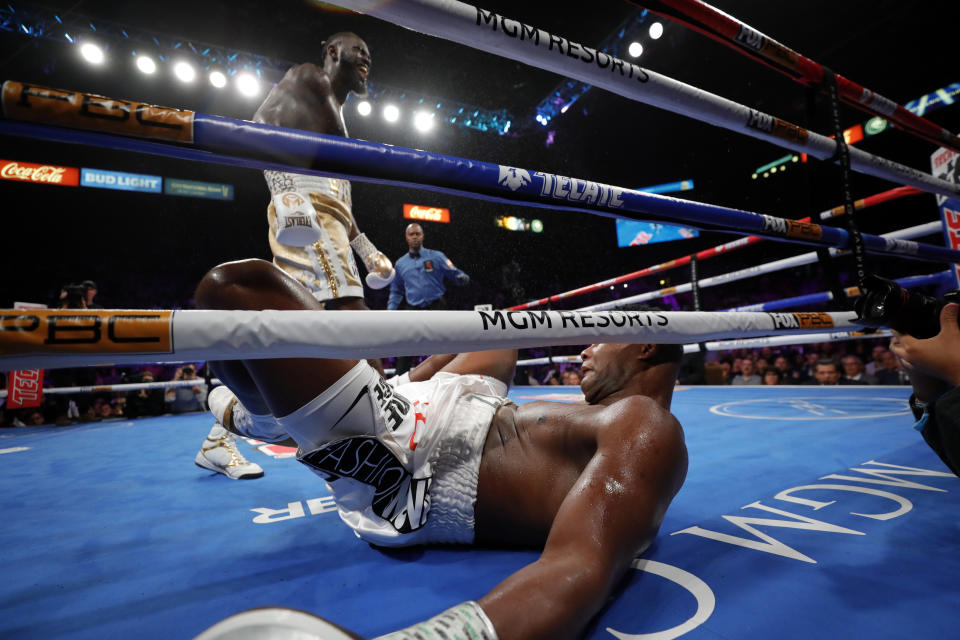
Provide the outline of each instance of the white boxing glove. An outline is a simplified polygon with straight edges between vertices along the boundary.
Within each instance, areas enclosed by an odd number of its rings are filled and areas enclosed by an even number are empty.
[[[363,263],[368,272],[365,278],[367,285],[373,289],[381,289],[389,285],[395,277],[395,271],[391,261],[373,245],[363,232],[350,241],[351,246]]]
[[[277,225],[276,240],[281,244],[299,247],[311,246],[322,238],[321,233],[316,221],[317,213],[307,195],[295,192],[287,192],[274,195],[272,199],[276,213]]]

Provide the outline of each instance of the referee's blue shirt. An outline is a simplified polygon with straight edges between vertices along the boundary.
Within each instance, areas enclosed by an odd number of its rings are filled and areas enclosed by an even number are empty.
[[[409,252],[397,260],[394,265],[396,275],[390,286],[390,294],[387,307],[391,310],[397,310],[405,297],[408,304],[417,307],[422,307],[430,304],[443,296],[445,292],[444,277],[454,280],[462,274],[469,282],[469,277],[448,259],[443,252],[421,247],[418,253]]]

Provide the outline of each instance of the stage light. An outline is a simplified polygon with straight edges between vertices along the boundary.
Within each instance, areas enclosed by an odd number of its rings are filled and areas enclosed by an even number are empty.
[[[196,71],[192,65],[184,61],[180,61],[174,65],[174,73],[179,80],[186,83],[192,82],[196,76]]]
[[[136,58],[136,67],[142,72],[146,74],[153,74],[156,70],[156,63],[151,57],[144,55],[138,55]]]
[[[664,28],[661,22],[655,22],[650,25],[649,32],[650,37],[654,40],[658,39],[662,36]]]
[[[628,48],[628,52],[630,56],[636,58],[640,56],[643,52],[643,47],[640,43],[635,41],[630,44]]]
[[[84,43],[80,49],[81,54],[85,60],[93,64],[100,64],[104,62],[105,56],[102,48],[95,44],[91,43]]]
[[[399,108],[392,104],[384,106],[383,115],[384,119],[391,123],[396,122],[399,118],[400,113]]]
[[[210,82],[213,86],[217,88],[221,88],[225,87],[227,83],[227,79],[224,73],[220,71],[215,70],[210,73],[208,77]]]
[[[240,93],[248,97],[252,97],[257,96],[260,92],[260,84],[256,77],[251,73],[247,72],[238,74],[235,82]]]
[[[360,115],[365,117],[369,115],[372,111],[372,104],[368,101],[364,100],[359,102],[357,106],[357,110]]]
[[[542,221],[538,219],[533,219],[530,225],[531,231],[535,233],[541,233],[544,227]]]
[[[434,124],[434,114],[423,111],[419,111],[415,113],[414,120],[414,124],[417,130],[422,132],[426,132],[432,129]]]

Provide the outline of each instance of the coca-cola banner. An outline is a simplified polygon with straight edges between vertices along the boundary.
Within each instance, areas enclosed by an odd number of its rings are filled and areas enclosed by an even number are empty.
[[[7,160],[0,159],[0,179],[64,186],[79,186],[80,172],[78,168]]]
[[[403,204],[403,216],[408,219],[447,223],[450,223],[450,210],[446,208],[434,207],[411,204]]]
[[[8,378],[8,392],[6,405],[8,409],[15,409],[41,406],[43,396],[43,384],[44,370],[20,370],[10,372]]]

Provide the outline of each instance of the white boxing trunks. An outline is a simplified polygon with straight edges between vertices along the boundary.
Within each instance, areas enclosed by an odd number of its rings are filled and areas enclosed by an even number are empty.
[[[305,286],[318,301],[349,297],[363,297],[363,286],[349,241],[348,232],[353,223],[351,185],[349,180],[267,170],[264,175],[272,197],[284,193],[297,193],[307,196],[316,214],[316,224],[320,239],[307,247],[290,246],[277,241],[277,215],[273,201],[268,205],[267,215],[270,228],[268,237],[275,264]]]
[[[313,401],[278,421],[300,445],[296,458],[326,480],[337,504],[340,517],[364,540],[382,546],[405,546],[429,543],[471,543],[474,538],[474,511],[481,454],[492,418],[497,409],[506,402],[507,387],[500,381],[486,376],[438,373],[431,380],[390,386],[366,361],[362,361]]]

